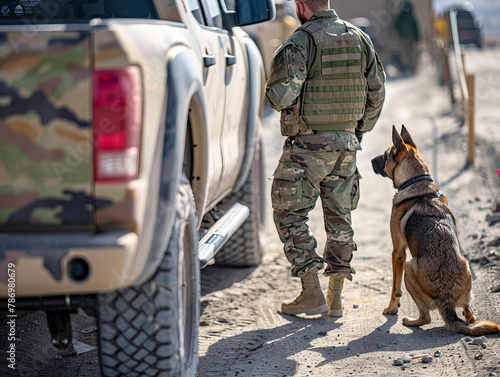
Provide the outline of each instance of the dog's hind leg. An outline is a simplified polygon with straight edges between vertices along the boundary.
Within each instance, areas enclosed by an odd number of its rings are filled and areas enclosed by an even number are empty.
[[[472,285],[472,278],[470,270],[468,263],[464,257],[462,258],[466,264],[467,268],[467,279],[465,284],[465,288],[466,292],[457,300],[457,306],[461,306],[464,310],[463,314],[467,322],[472,323],[476,323],[476,318],[471,307],[472,295],[471,291]]]
[[[391,293],[391,297],[389,305],[383,312],[384,316],[386,314],[394,315],[397,314],[400,304],[400,300],[402,293],[402,281],[404,269],[404,265],[406,258],[406,244],[402,244],[396,245],[393,238],[394,249],[392,255],[393,284]]]
[[[426,294],[420,285],[416,274],[414,261],[405,262],[405,270],[404,279],[406,288],[416,304],[420,313],[420,317],[417,319],[407,317],[403,318],[403,324],[407,326],[420,326],[431,322],[431,318],[429,313],[430,309],[430,305],[434,300]]]

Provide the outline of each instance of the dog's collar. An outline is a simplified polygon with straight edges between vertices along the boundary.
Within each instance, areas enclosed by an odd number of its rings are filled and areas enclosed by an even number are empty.
[[[405,189],[415,183],[419,181],[426,180],[434,182],[430,174],[422,174],[422,175],[418,175],[410,179],[402,184],[398,189],[398,191],[401,191]]]

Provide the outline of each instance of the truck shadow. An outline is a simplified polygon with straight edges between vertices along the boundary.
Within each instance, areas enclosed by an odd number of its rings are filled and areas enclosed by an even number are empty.
[[[214,265],[210,265],[200,271],[201,281],[201,294],[202,296],[216,291],[223,290],[238,282],[245,280],[257,267],[234,267]]]

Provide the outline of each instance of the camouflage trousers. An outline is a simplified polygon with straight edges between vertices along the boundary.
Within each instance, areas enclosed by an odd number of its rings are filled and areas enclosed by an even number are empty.
[[[329,149],[334,141],[323,139],[318,135],[306,135],[287,139],[281,158],[274,174],[271,197],[274,211],[274,221],[281,240],[284,244],[284,252],[292,267],[292,276],[297,276],[297,272],[302,270],[314,261],[319,262],[320,269],[323,260],[326,264],[325,276],[341,273],[352,279],[351,274],[355,272],[351,267],[352,252],[356,250],[351,223],[351,211],[356,208],[359,198],[359,174],[356,168],[356,150],[336,149]],[[321,199],[327,239],[322,259],[316,254],[317,242],[308,225],[309,213],[315,206],[319,195]]]

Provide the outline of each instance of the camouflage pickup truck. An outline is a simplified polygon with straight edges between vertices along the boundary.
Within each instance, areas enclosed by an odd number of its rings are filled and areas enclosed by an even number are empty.
[[[240,26],[271,20],[275,12],[273,0],[0,0],[0,259],[0,294],[3,311],[14,316],[43,308],[54,345],[60,349],[72,344],[70,314],[81,308],[97,318],[101,368],[104,376],[195,376],[198,361],[198,323],[200,312],[200,270],[217,254],[216,263],[244,266],[259,264],[262,252],[264,190],[260,131],[264,81],[263,61],[256,46]]]

